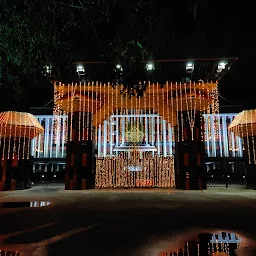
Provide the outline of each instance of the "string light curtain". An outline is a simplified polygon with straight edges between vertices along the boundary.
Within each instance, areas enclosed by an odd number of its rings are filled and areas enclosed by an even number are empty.
[[[166,131],[163,127],[173,127],[179,125],[183,125],[183,116],[186,111],[192,135],[192,139],[194,139],[195,129],[194,125],[196,112],[218,114],[218,90],[217,83],[205,83],[201,82],[195,83],[167,83],[162,85],[158,84],[148,84],[143,94],[143,98],[132,96],[128,94],[120,95],[120,91],[125,91],[124,85],[117,85],[96,83],[92,83],[68,84],[56,83],[54,86],[54,113],[57,121],[59,116],[69,112],[71,118],[73,112],[79,112],[79,120],[89,111],[93,116],[93,121],[90,125],[96,127],[100,126],[103,127],[99,135],[104,137],[104,142],[108,145],[104,153],[111,159],[98,159],[96,173],[98,187],[105,187],[107,183],[110,187],[128,184],[132,186],[136,186],[136,180],[141,180],[136,176],[141,175],[155,175],[153,170],[147,169],[148,174],[144,174],[132,172],[128,174],[121,168],[126,168],[132,161],[135,166],[137,161],[143,170],[148,166],[157,162],[158,166],[168,166],[162,168],[168,170],[158,174],[162,177],[157,179],[157,186],[165,186],[164,181],[165,177],[171,177],[168,173],[172,173],[171,164],[165,164],[166,161],[172,163],[172,158],[165,159],[160,151],[160,141]],[[142,140],[143,135],[141,131],[143,126],[150,126],[148,130],[150,134],[147,139],[151,138],[150,144],[157,146],[157,155],[155,159],[153,151],[150,156],[143,154],[143,159],[135,146],[132,151],[127,136],[123,135],[133,129],[132,137],[133,142],[139,143],[138,139]],[[126,115],[121,124],[117,124],[118,128],[115,135],[118,136],[118,141],[124,141],[128,144],[128,152],[123,152],[120,154],[112,151],[113,136],[114,132],[111,128],[115,122],[110,116],[119,112]],[[158,117],[152,117],[152,122],[143,124],[139,118],[140,112],[158,114]],[[79,131],[79,140],[88,140],[88,133],[92,131],[92,127],[83,127],[84,131]],[[111,172],[117,169],[120,176],[128,175],[130,178],[123,181],[113,181],[117,175]],[[214,136],[218,136],[218,118],[216,118],[214,128]],[[179,140],[184,140],[183,128],[179,130],[182,132],[178,136]],[[55,135],[60,127],[55,125]],[[117,160],[120,160],[123,166],[120,167]],[[173,176],[168,184],[172,184]],[[121,134],[120,140],[118,135]],[[72,125],[72,121],[68,125]],[[85,138],[82,134],[86,134]]]
[[[96,127],[109,117],[117,109],[123,109],[123,111],[139,108],[139,107],[159,113],[159,115],[164,117],[165,120],[173,126],[177,126],[177,111],[188,111],[190,119],[191,129],[193,128],[194,111],[199,110],[203,113],[209,112],[214,114],[218,113],[218,92],[217,83],[190,83],[186,84],[170,83],[168,82],[160,88],[159,84],[149,84],[144,94],[144,104],[142,104],[141,99],[136,97],[131,97],[120,95],[120,91],[124,90],[123,85],[114,86],[110,83],[106,84],[93,83],[73,84],[69,84],[55,83],[54,88],[54,114],[56,117],[65,113],[82,112],[93,112],[95,115],[93,119],[93,125]],[[161,101],[167,101],[164,106]]]
[[[229,126],[228,129],[232,132],[237,136],[243,138],[243,146],[246,150],[248,152],[248,156],[249,164],[256,164],[256,155],[255,148],[256,144],[255,140],[256,130],[256,109],[252,109],[254,110],[246,110],[239,113],[236,116]]]
[[[0,150],[1,148],[0,155],[2,159],[13,159],[16,154],[17,159],[24,159],[26,154],[27,159],[29,156],[30,143],[31,144],[30,140],[37,136],[44,131],[43,127],[41,126],[36,117],[28,113],[24,112],[7,111],[0,113]],[[27,152],[25,153],[25,148],[27,148]]]
[[[122,153],[117,156],[103,158],[98,156],[96,164],[97,166],[95,186],[97,188],[102,188],[143,187],[175,187],[174,159],[172,155],[172,157],[158,157],[157,155],[153,156],[150,154],[144,154],[143,158],[136,156],[133,160],[133,157],[128,158]],[[133,166],[136,159],[137,168],[132,171],[128,168]]]

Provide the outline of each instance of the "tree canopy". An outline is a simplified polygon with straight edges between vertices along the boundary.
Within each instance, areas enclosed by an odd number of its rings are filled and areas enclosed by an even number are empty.
[[[45,65],[52,65],[56,67],[68,66],[76,60],[84,61],[99,60],[115,61],[132,57],[126,51],[135,45],[132,51],[132,55],[142,58],[166,59],[172,57],[178,57],[182,54],[191,57],[197,51],[200,55],[204,54],[204,49],[208,48],[217,43],[215,33],[211,31],[215,23],[211,21],[213,17],[209,10],[216,7],[211,0],[175,1],[171,3],[161,0],[51,0],[1,0],[0,17],[0,82],[2,88],[7,88],[17,97],[24,97],[24,93],[31,84],[36,87],[49,81],[45,73]]]
[[[29,83],[29,80],[34,82],[43,81],[43,72],[46,65],[64,63],[68,63],[74,59],[76,53],[72,51],[72,44],[74,40],[74,31],[78,30],[84,23],[92,27],[96,24],[108,19],[109,12],[108,7],[104,0],[96,1],[78,0],[80,1],[34,0],[2,0],[0,11],[0,54],[1,80],[1,85],[5,87],[12,87],[15,92],[21,92],[24,84]],[[38,77],[42,79],[33,79]]]

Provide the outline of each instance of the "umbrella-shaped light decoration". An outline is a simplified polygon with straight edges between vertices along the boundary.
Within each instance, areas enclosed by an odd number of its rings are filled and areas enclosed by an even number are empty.
[[[29,154],[30,140],[37,136],[44,131],[43,127],[41,126],[36,117],[28,113],[24,112],[9,111],[0,113],[0,156],[4,159],[9,159],[14,158],[16,154],[17,159],[29,158]]]
[[[233,121],[231,123],[228,128],[232,133],[233,131],[235,135],[241,137],[246,142],[248,153],[249,160],[249,164],[256,164],[256,158],[255,149],[256,143],[255,145],[256,125],[256,109],[252,109],[254,110],[245,110],[237,114]]]

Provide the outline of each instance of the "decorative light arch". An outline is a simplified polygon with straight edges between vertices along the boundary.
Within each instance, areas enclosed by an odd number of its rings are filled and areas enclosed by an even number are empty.
[[[211,108],[212,108],[212,113],[218,111],[218,90],[217,83],[167,83],[165,85],[155,84],[150,84],[147,88],[142,98],[124,96],[120,95],[120,91],[124,89],[123,85],[114,86],[110,84],[95,83],[91,83],[67,84],[67,85],[59,83],[54,85],[55,93],[55,114],[58,115],[63,111],[67,113],[78,112],[92,112],[94,115],[93,122],[93,126],[97,126],[111,114],[121,110],[142,109],[154,111],[154,112],[159,114],[173,126],[177,126],[177,111],[199,111],[204,112]]]
[[[59,83],[54,85],[54,93],[55,115],[68,114],[68,126],[69,130],[68,139],[70,153],[67,154],[68,171],[66,183],[68,189],[72,189],[77,183],[77,178],[76,173],[82,171],[87,164],[88,153],[83,152],[84,142],[94,140],[93,127],[97,127],[107,118],[113,114],[127,114],[132,110],[152,114],[158,114],[172,126],[176,126],[180,134],[178,134],[178,141],[188,139],[187,129],[191,129],[192,141],[194,134],[198,141],[203,141],[203,136],[198,132],[202,130],[195,126],[195,120],[198,119],[198,113],[211,113],[218,114],[218,88],[217,83],[205,83],[201,82],[195,83],[167,83],[163,85],[157,84],[149,84],[142,98],[131,96],[128,94],[121,95],[120,91],[126,90],[123,85],[102,84],[97,82],[95,83],[63,84]],[[142,162],[135,147],[132,155],[119,154],[116,159],[97,159],[98,173],[96,170],[96,187],[102,187],[129,186],[127,187],[140,186],[173,186],[174,180],[173,157],[166,158],[162,156],[151,156],[144,158]],[[137,166],[138,163],[145,172],[132,175],[126,171],[130,167]],[[78,168],[74,164],[74,157],[79,155],[81,160]],[[218,117],[215,121],[216,124],[214,136],[218,136]],[[198,151],[197,161],[199,166],[201,166],[200,153]],[[116,167],[119,162],[126,163],[127,166],[122,166]],[[116,181],[121,177],[130,177],[119,182]],[[82,179],[82,185],[78,185],[83,188],[86,178]],[[184,159],[188,159],[188,153],[184,152]],[[149,179],[146,178],[148,174],[152,174]],[[111,177],[109,181],[105,182],[107,177]],[[54,127],[58,129],[58,121]],[[74,143],[80,147],[72,147]],[[106,131],[106,134],[111,134],[111,131]],[[183,126],[186,121],[186,130]],[[91,157],[95,154],[90,151]],[[186,166],[188,161],[184,160]],[[73,176],[72,180],[69,179]]]

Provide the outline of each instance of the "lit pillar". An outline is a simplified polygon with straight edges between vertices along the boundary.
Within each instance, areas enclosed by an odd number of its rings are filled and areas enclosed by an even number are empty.
[[[52,118],[51,121],[51,126],[50,141],[50,158],[52,158],[53,154],[53,146],[54,140],[53,136],[54,130],[54,118]],[[38,141],[38,146],[39,144],[39,143]],[[39,138],[37,139],[39,140]]]
[[[171,156],[173,154],[172,149],[172,128],[170,123],[168,123],[168,132],[169,138],[168,139],[169,143],[168,141],[169,145],[169,155]]]
[[[31,140],[30,155],[33,157],[35,157],[36,151],[36,138],[34,138]]]
[[[159,157],[160,155],[160,120],[158,119],[160,119],[158,115],[157,120],[157,153]]]
[[[217,155],[216,152],[217,154],[216,149],[216,141],[215,126],[215,115],[210,115],[210,120],[211,134],[211,138],[212,152],[211,156],[214,157],[218,156]]]
[[[242,139],[241,138],[237,136],[236,138],[237,140],[237,144],[239,149],[238,152],[238,157],[243,157],[243,150]]]
[[[219,136],[219,143],[220,157],[223,157],[223,153],[222,142],[222,135],[221,122],[220,115],[218,115],[218,122]]]
[[[162,135],[163,139],[163,154],[165,158],[167,156],[167,152],[166,137],[166,121],[164,120],[162,120],[162,127],[163,125],[162,129],[163,137]]]
[[[94,184],[94,170],[95,166],[94,161],[95,161],[94,152],[94,137],[93,139],[94,134],[92,125],[92,113],[88,112],[84,115],[79,115],[79,112],[68,113],[68,130],[67,153],[66,160],[65,189],[70,190],[75,190],[88,189],[93,188]]]
[[[107,155],[107,122],[105,119],[104,123],[104,127],[103,138],[103,157],[106,157]]]
[[[98,131],[98,144],[97,142],[98,150],[98,157],[102,156],[101,155],[101,124],[99,124]]]
[[[115,146],[118,146],[119,142],[119,116],[116,116],[115,121],[115,133],[116,137],[115,142]]]
[[[155,138],[154,140],[155,132],[155,118],[152,114],[151,119],[151,145],[154,146],[154,144]],[[152,153],[153,157],[154,155],[154,150]]]
[[[222,119],[223,131],[223,137],[224,151],[224,155],[225,157],[229,157],[229,152],[228,137],[228,131],[227,126],[226,117],[225,115]]]
[[[110,120],[110,156],[112,156],[113,152],[113,118],[111,115]]]
[[[122,145],[126,144],[125,143],[125,119],[126,118],[122,117]]]
[[[116,115],[115,118],[115,127],[114,132],[115,130],[115,135],[114,146],[119,146],[119,115]],[[116,155],[120,154],[118,153],[120,152],[116,151]]]
[[[191,130],[187,111],[182,112],[183,118],[181,118],[181,112],[178,112],[179,118],[179,124],[176,129],[175,136],[175,155],[176,187],[179,189],[187,189],[191,190],[206,189],[206,178],[205,159],[205,155],[204,142],[201,137],[202,130],[203,124],[200,122],[203,122],[200,111],[195,112],[195,122],[194,127],[191,132]],[[182,141],[182,133],[184,138]],[[181,123],[183,120],[183,126]],[[192,136],[192,131],[193,133],[194,136]],[[176,130],[179,129],[179,131]]]
[[[230,242],[235,243],[239,242],[237,240],[236,234],[232,232],[233,233],[230,233],[231,238]]]
[[[231,132],[231,136],[232,150],[232,157],[235,157],[236,156],[235,151],[236,153],[235,141],[234,134],[235,133]]]
[[[144,118],[145,118],[145,140],[147,146],[149,144],[148,135],[148,118],[146,114]]]
[[[236,151],[235,146],[235,140],[234,133],[229,131],[230,133],[231,138],[232,150],[232,157],[235,157],[236,156],[235,151],[236,153],[235,149]],[[233,116],[229,116],[230,120],[230,124],[232,122],[233,118]]]
[[[207,114],[203,117],[205,117],[205,132],[206,136],[207,152],[207,156],[210,157],[212,156],[210,152],[210,147],[209,142],[210,144],[209,132],[209,128],[208,130],[209,124],[208,126],[209,119],[209,115]]]
[[[40,154],[41,148],[41,136],[43,135],[39,134],[38,139],[37,154],[37,158],[41,158]],[[39,123],[42,124],[42,119],[39,119]]]
[[[44,158],[48,158],[48,154],[49,142],[49,118],[46,118],[45,116],[45,124],[44,139]]]
[[[57,159],[59,157],[60,149],[60,132],[61,122],[60,117],[57,117],[57,124],[56,139],[56,143],[55,141],[56,145],[56,150],[55,155]]]

